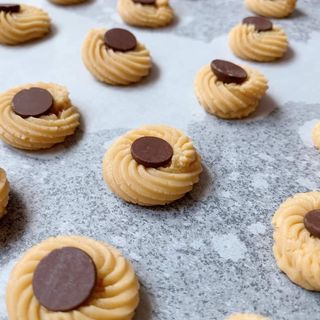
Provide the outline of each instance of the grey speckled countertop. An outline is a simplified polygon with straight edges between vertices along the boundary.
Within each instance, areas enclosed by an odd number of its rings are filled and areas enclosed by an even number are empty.
[[[270,80],[270,88],[257,113],[248,119],[239,121],[223,121],[206,114],[198,105],[192,89],[193,76],[201,66],[220,56],[238,62],[227,46],[227,32],[234,24],[249,14],[240,0],[172,0],[178,19],[172,27],[154,31],[130,28],[151,51],[155,65],[152,75],[141,84],[128,88],[113,88],[97,83],[84,68],[80,56],[80,47],[86,32],[96,26],[122,26],[115,10],[116,0],[96,0],[80,6],[64,8],[55,6],[44,0],[30,0],[29,2],[43,7],[49,12],[55,25],[53,35],[48,39],[20,47],[0,47],[1,91],[21,83],[41,80],[57,82],[67,86],[82,115],[83,125],[76,135],[64,144],[48,152],[36,153],[17,151],[0,143],[0,166],[6,168],[12,188],[7,216],[0,221],[0,320],[7,319],[4,302],[6,281],[15,262],[27,248],[50,236],[64,234],[80,234],[108,242],[122,250],[133,263],[142,285],[142,300],[135,320],[223,320],[229,313],[245,311],[259,313],[269,316],[274,320],[318,320],[320,311],[319,294],[308,292],[291,283],[277,268],[272,253],[272,229],[270,221],[274,211],[283,200],[294,193],[318,189],[320,182],[320,154],[311,146],[310,135],[312,126],[320,117],[319,77],[320,9],[319,0],[298,0],[298,9],[290,19],[276,22],[284,27],[290,37],[290,50],[282,62],[266,64],[251,63],[261,70]],[[143,208],[125,203],[113,195],[102,181],[101,162],[104,152],[113,139],[128,130],[148,123],[164,123],[184,129],[193,140],[203,158],[204,170],[199,184],[183,199],[169,206],[158,208]]]

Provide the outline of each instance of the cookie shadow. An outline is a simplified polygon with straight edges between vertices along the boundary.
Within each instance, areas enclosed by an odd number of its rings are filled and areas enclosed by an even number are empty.
[[[202,165],[203,170],[201,174],[200,175],[200,179],[199,181],[189,193],[188,195],[190,196],[193,201],[201,201],[206,199],[214,190],[214,181],[216,176],[214,172],[209,169],[203,162]]]
[[[16,190],[11,186],[11,188],[8,205],[7,206],[7,212],[5,216],[0,220],[0,247],[4,247],[8,244],[19,240],[24,232],[27,226],[28,222],[28,218],[27,209],[25,204],[22,198]]]
[[[141,81],[128,87],[129,89],[132,88],[134,88],[133,89],[137,87],[150,85],[154,83],[160,79],[161,73],[159,66],[153,61],[152,63],[152,67],[149,75],[141,80]]]
[[[285,64],[292,61],[295,57],[295,52],[292,48],[292,47],[289,46],[286,53],[285,54],[282,58],[272,63],[275,64],[279,64],[277,65],[284,64]]]
[[[299,8],[294,9],[296,10],[287,18],[293,19],[297,19],[304,18],[308,15],[306,13]]]
[[[248,117],[244,119],[240,119],[237,121],[248,122],[249,122],[263,119],[267,117],[277,110],[278,108],[278,104],[274,99],[273,97],[268,94],[266,94],[266,95],[262,97],[260,102],[257,108],[254,113],[253,113]]]
[[[133,320],[151,320],[152,312],[152,308],[150,300],[145,287],[140,281],[140,293],[139,291],[140,297],[140,301],[135,313]]]
[[[78,128],[72,136],[68,136],[65,141],[52,147],[48,149],[32,151],[33,150],[23,150],[17,149],[8,145],[5,146],[11,151],[22,156],[40,160],[52,160],[57,158],[66,153],[72,152],[75,149],[82,139],[84,133],[82,129]]]

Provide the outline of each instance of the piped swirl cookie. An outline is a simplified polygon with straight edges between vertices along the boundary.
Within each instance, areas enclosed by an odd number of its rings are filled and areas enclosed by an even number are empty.
[[[6,212],[6,207],[8,203],[9,197],[10,187],[9,183],[7,179],[6,173],[1,167],[0,169],[0,218],[4,216]]]
[[[297,194],[283,202],[273,216],[272,223],[274,230],[274,241],[273,252],[278,266],[289,278],[293,282],[306,289],[316,291],[320,291],[320,191],[310,192]]]
[[[226,320],[269,320],[269,318],[264,317],[260,315],[255,314],[243,313],[236,313],[238,314],[234,314],[228,317]]]
[[[246,17],[241,23],[237,25],[230,31],[229,38],[229,44],[234,54],[243,59],[264,62],[272,61],[283,57],[288,48],[288,38],[282,28],[273,25],[271,21],[262,17]]]
[[[188,192],[192,190],[194,184],[199,181],[199,176],[202,170],[201,159],[193,145],[192,141],[180,130],[164,125],[149,125],[135,130],[129,131],[118,139],[109,149],[104,156],[103,165],[103,175],[106,182],[114,193],[126,201],[144,206],[165,205],[183,197]]]
[[[0,43],[10,45],[14,45],[30,41],[36,39],[44,37],[50,30],[50,19],[47,13],[41,9],[33,6],[21,4],[0,4]]]
[[[318,149],[320,149],[320,122],[318,122],[314,127],[312,131],[312,138],[314,146]]]
[[[118,0],[118,10],[119,14],[125,22],[131,25],[136,26],[154,28],[164,27],[172,22],[174,15],[173,9],[171,7],[168,0]]]
[[[221,118],[228,119],[244,118],[254,112],[261,98],[265,93],[268,88],[268,81],[259,71],[247,66],[240,66],[224,60],[214,60],[211,64],[203,67],[198,73],[194,81],[195,92],[200,104],[204,107],[206,111]]]
[[[152,66],[150,54],[144,45],[138,42],[132,33],[124,29],[117,28],[108,30],[104,29],[94,29],[89,32],[84,42],[82,50],[82,56],[84,64],[94,77],[100,81],[104,82],[111,85],[127,85],[138,82],[144,77],[148,75]]]
[[[139,284],[132,266],[121,254],[118,250],[111,246],[88,238],[76,236],[61,236],[54,238],[50,238],[44,241],[28,250],[14,268],[10,276],[7,288],[6,299],[9,320],[49,320],[56,319],[73,320],[77,319],[106,320],[131,320],[139,301]]]
[[[245,0],[245,4],[248,9],[260,15],[273,18],[281,18],[289,16],[295,9],[296,5],[296,0]]]
[[[6,143],[18,149],[32,150],[47,149],[58,143],[63,142],[66,138],[74,133],[79,124],[79,114],[76,108],[72,104],[69,98],[69,94],[65,87],[51,83],[40,83],[28,84],[13,88],[4,93],[0,94],[0,138]]]

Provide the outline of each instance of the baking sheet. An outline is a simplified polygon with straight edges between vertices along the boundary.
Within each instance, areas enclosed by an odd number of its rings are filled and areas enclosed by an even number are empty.
[[[307,292],[291,283],[277,268],[272,253],[272,230],[270,221],[274,211],[283,200],[294,193],[318,189],[320,184],[320,155],[312,146],[310,134],[313,125],[320,117],[319,75],[320,9],[318,0],[299,0],[297,12],[289,19],[276,21],[284,27],[290,38],[290,49],[283,61],[267,64],[249,63],[260,69],[269,79],[270,88],[257,112],[248,119],[236,121],[222,121],[205,113],[198,104],[193,92],[193,80],[200,67],[217,57],[240,62],[228,49],[227,34],[232,26],[250,14],[239,0],[172,0],[178,18],[173,26],[160,30],[146,30],[128,27],[151,51],[155,67],[150,76],[141,83],[127,88],[110,87],[96,82],[82,64],[80,50],[85,35],[90,28],[124,26],[115,9],[116,0],[94,0],[86,4],[70,7],[59,7],[43,0],[29,0],[28,3],[42,7],[48,11],[54,23],[54,32],[49,38],[18,47],[0,47],[0,86],[1,92],[22,83],[40,81],[57,82],[68,87],[74,104],[78,106],[82,116],[81,130],[64,144],[45,152],[26,152],[15,150],[0,143],[0,166],[6,169],[12,189],[7,216],[0,221],[0,320],[7,319],[5,307],[5,286],[13,265],[26,249],[49,236],[64,234],[81,234],[105,241],[119,248],[133,263],[142,285],[142,300],[136,316],[136,320],[224,319],[229,313],[245,311],[260,313],[278,320],[318,320],[320,311],[319,294]],[[101,171],[101,160],[106,149],[115,138],[130,129],[153,123],[163,123],[183,129],[193,140],[203,158],[204,170],[200,184],[183,199],[169,206],[158,208],[143,208],[125,203],[111,193],[103,181]]]

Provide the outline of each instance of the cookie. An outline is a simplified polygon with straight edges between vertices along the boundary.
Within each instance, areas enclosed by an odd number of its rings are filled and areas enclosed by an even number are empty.
[[[274,229],[274,242],[273,251],[278,267],[288,276],[291,281],[308,290],[320,291],[320,254],[320,192],[314,191],[315,192],[299,193],[283,202],[275,213],[272,222]]]
[[[143,44],[139,43],[133,34],[125,29],[116,28],[111,30],[101,29],[94,29],[89,32],[84,42],[82,50],[82,56],[84,64],[94,77],[100,81],[112,85],[127,85],[138,82],[144,77],[148,75],[152,66],[151,56],[149,52]]]
[[[312,133],[312,138],[314,146],[318,149],[320,149],[320,122],[318,122],[314,127]]]
[[[164,205],[183,197],[188,192],[192,190],[194,184],[199,181],[199,176],[202,170],[201,160],[192,142],[184,133],[177,129],[164,125],[148,125],[139,129],[133,130],[128,132],[119,138],[109,149],[104,156],[103,165],[103,175],[106,182],[112,191],[125,201],[144,206]]]
[[[1,167],[0,169],[0,218],[2,218],[6,213],[6,207],[8,203],[9,197],[10,187],[9,183],[7,179],[6,173]]]
[[[195,92],[200,104],[204,107],[207,112],[224,119],[233,119],[246,117],[254,112],[261,98],[265,93],[268,88],[267,79],[257,70],[247,66],[240,66],[224,60],[214,60],[212,63],[205,66],[197,73],[194,84]]]
[[[118,10],[119,14],[126,23],[130,25],[144,27],[153,28],[157,28],[166,26],[171,23],[174,17],[174,13],[169,3],[169,0],[118,0]]]
[[[263,17],[247,17],[239,24],[232,29],[229,34],[229,44],[234,54],[243,59],[261,62],[273,61],[283,57],[288,49],[288,39],[283,29],[278,26],[274,26],[271,21]]]
[[[269,318],[266,318],[262,316],[255,314],[242,313],[244,314],[237,313],[239,314],[234,314],[228,317],[226,320],[269,320]]]
[[[58,143],[63,142],[66,138],[74,133],[79,124],[79,114],[76,108],[72,104],[69,98],[69,94],[65,87],[56,84],[38,82],[40,83],[22,85],[11,89],[1,94],[0,95],[0,138],[6,143],[18,149],[32,150],[47,149]]]
[[[41,9],[33,6],[21,4],[22,5],[14,4],[0,4],[0,43],[10,45],[14,45],[30,41],[36,39],[44,37],[50,30],[50,19],[47,13]]]
[[[109,245],[85,237],[75,236],[62,236],[54,238],[50,238],[44,241],[28,250],[15,266],[9,278],[6,295],[6,301],[9,319],[39,320],[60,319],[68,320],[81,319],[129,320],[133,318],[135,310],[139,302],[139,284],[132,266],[121,254],[118,250]]]
[[[289,16],[295,9],[297,0],[245,0],[245,4],[248,9],[260,15],[273,18],[283,18]]]

